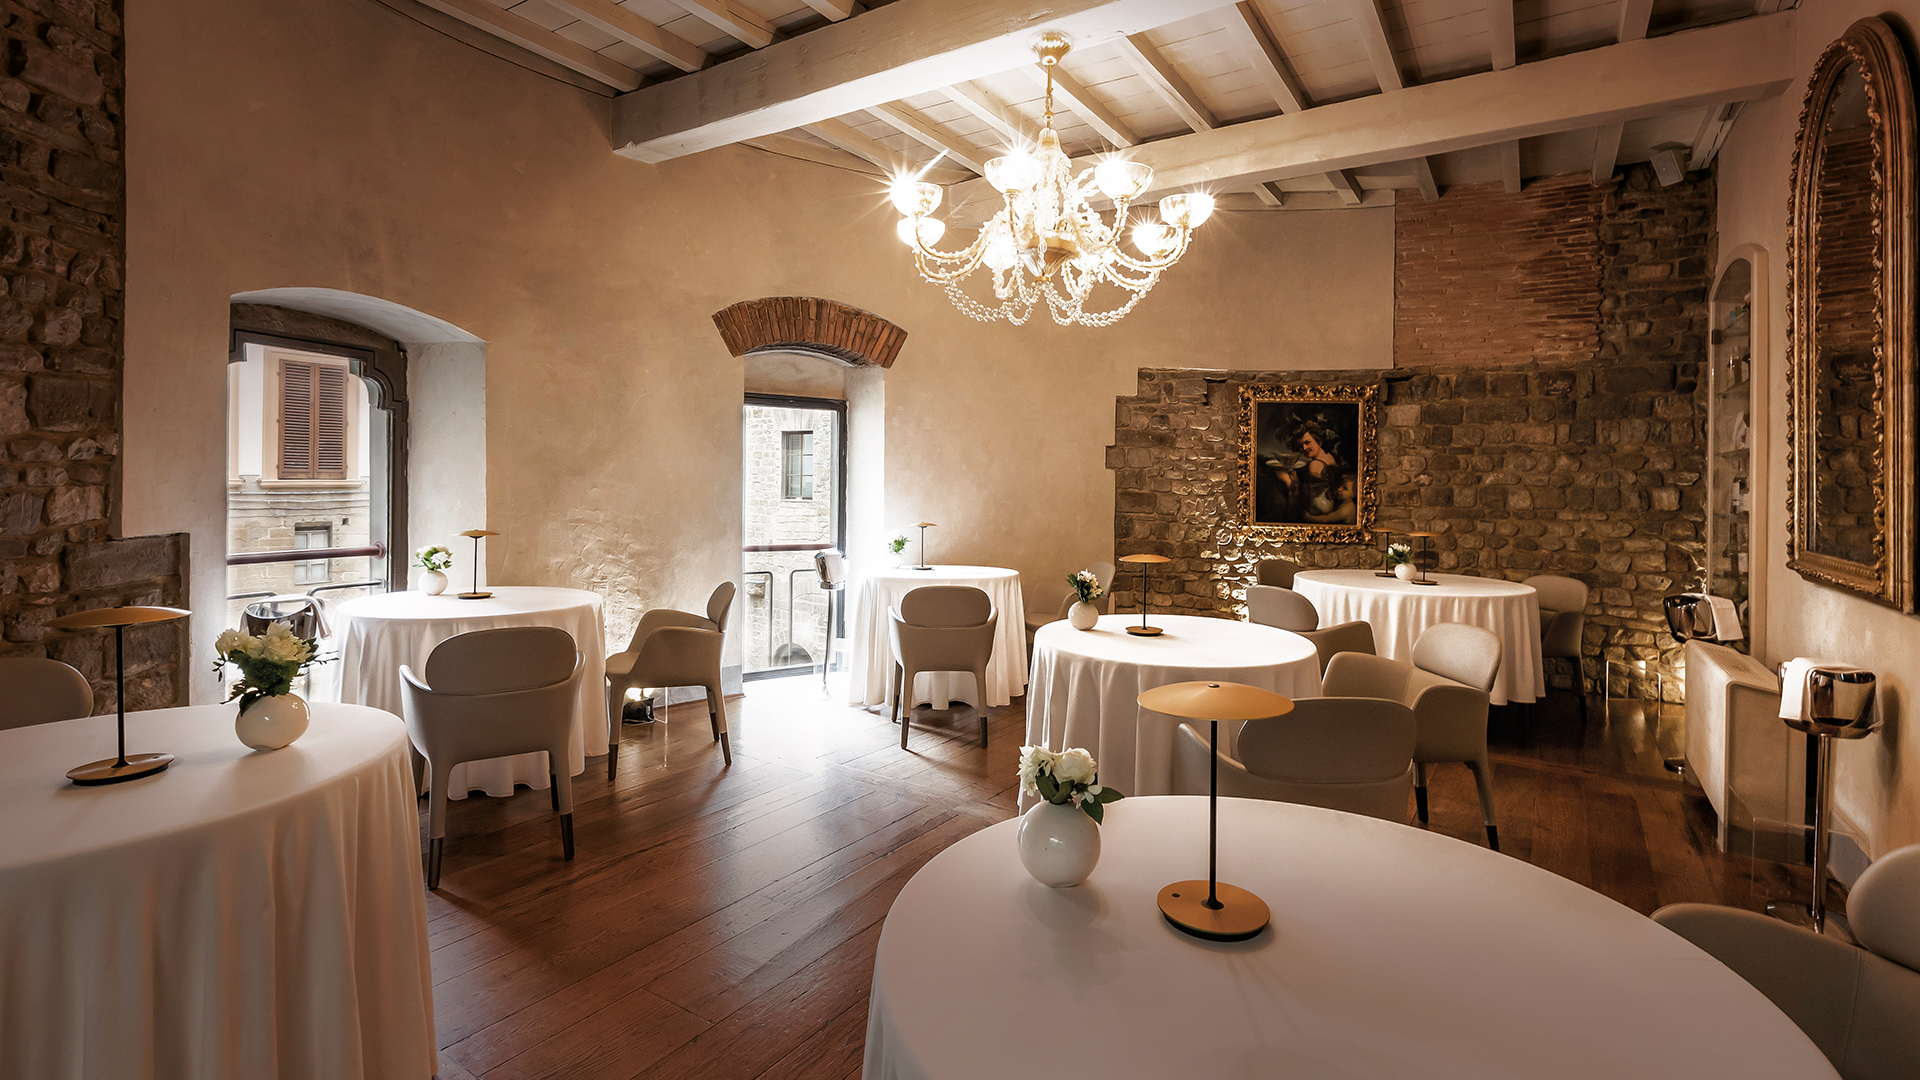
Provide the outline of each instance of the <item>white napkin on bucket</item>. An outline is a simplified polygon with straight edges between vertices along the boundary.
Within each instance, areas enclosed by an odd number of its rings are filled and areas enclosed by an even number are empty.
[[[1779,715],[1782,719],[1801,719],[1806,682],[1810,670],[1817,667],[1845,671],[1866,670],[1840,661],[1802,657],[1796,657],[1782,664],[1781,705]]]

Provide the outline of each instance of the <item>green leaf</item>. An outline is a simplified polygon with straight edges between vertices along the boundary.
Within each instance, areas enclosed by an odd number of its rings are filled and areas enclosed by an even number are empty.
[[[1099,801],[1085,800],[1080,805],[1082,810],[1097,824],[1103,822],[1103,806]]]
[[[1050,774],[1042,773],[1036,777],[1036,785],[1040,793],[1048,802],[1057,804],[1065,801],[1057,781]]]
[[[1100,804],[1104,804],[1119,800],[1125,796],[1117,789],[1110,787],[1105,787],[1097,798]]]

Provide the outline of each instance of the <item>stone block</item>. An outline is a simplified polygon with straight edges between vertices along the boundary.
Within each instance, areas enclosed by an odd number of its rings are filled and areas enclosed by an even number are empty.
[[[122,539],[69,547],[65,556],[69,586],[77,591],[121,587],[176,575],[180,572],[180,540],[177,534]]]
[[[16,77],[22,82],[80,105],[99,105],[105,94],[105,84],[90,64],[84,64],[68,58],[30,38],[15,38],[11,44],[15,50]]]
[[[28,409],[36,428],[47,431],[73,431],[114,426],[115,402],[112,384],[104,381],[49,375],[31,377],[28,386]]]
[[[50,525],[59,526],[105,518],[105,488],[91,486],[62,486],[54,489],[50,494],[46,508],[47,521]]]

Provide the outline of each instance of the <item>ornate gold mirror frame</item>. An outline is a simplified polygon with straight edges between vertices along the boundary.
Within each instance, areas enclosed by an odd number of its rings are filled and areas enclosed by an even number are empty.
[[[1915,610],[1914,577],[1915,358],[1914,354],[1915,218],[1916,166],[1912,87],[1902,44],[1884,20],[1865,17],[1825,50],[1809,81],[1793,155],[1788,231],[1788,566],[1807,579],[1849,590],[1909,613]],[[1859,227],[1843,231],[1841,215],[1856,215]],[[1843,125],[1850,115],[1857,121],[1864,103],[1864,124]]]

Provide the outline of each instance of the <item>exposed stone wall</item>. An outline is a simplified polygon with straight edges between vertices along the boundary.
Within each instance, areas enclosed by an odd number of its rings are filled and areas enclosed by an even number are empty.
[[[1378,525],[1384,529],[1433,531],[1441,570],[1520,580],[1537,573],[1565,573],[1590,585],[1584,681],[1593,683],[1605,658],[1672,664],[1678,654],[1663,633],[1662,596],[1699,583],[1703,563],[1705,395],[1697,375],[1706,340],[1713,187],[1704,178],[1661,190],[1642,169],[1601,192],[1599,214],[1588,224],[1596,253],[1589,356],[1559,360],[1562,337],[1546,341],[1544,361],[1521,351],[1491,370],[1474,349],[1467,364],[1410,366],[1389,371],[1264,372],[1143,369],[1137,395],[1118,402],[1116,440],[1107,457],[1116,479],[1117,552],[1157,552],[1175,560],[1154,572],[1152,604],[1164,610],[1237,615],[1256,560],[1279,555],[1315,567],[1374,567],[1381,557],[1377,546],[1283,543],[1239,523],[1237,495],[1241,387],[1250,384],[1379,383]],[[1512,229],[1529,236],[1538,218],[1525,193],[1513,197]],[[1500,216],[1480,214],[1480,242],[1496,248],[1505,242]],[[1120,609],[1139,604],[1138,578],[1124,574],[1115,584]],[[1547,184],[1542,199],[1564,201],[1565,185]],[[1402,283],[1421,272],[1403,264]]]
[[[96,712],[113,709],[111,634],[98,631],[68,635],[46,629],[45,620],[76,610],[129,603],[179,605],[183,598],[184,539],[175,536],[108,540],[116,518],[124,272],[122,135],[123,43],[119,0],[13,0],[7,7],[5,73],[0,79],[0,185],[6,193],[6,216],[0,220],[0,568],[0,613],[5,655],[49,655],[78,667],[94,683]],[[147,708],[178,703],[185,623],[138,627],[127,634],[128,706]]]

